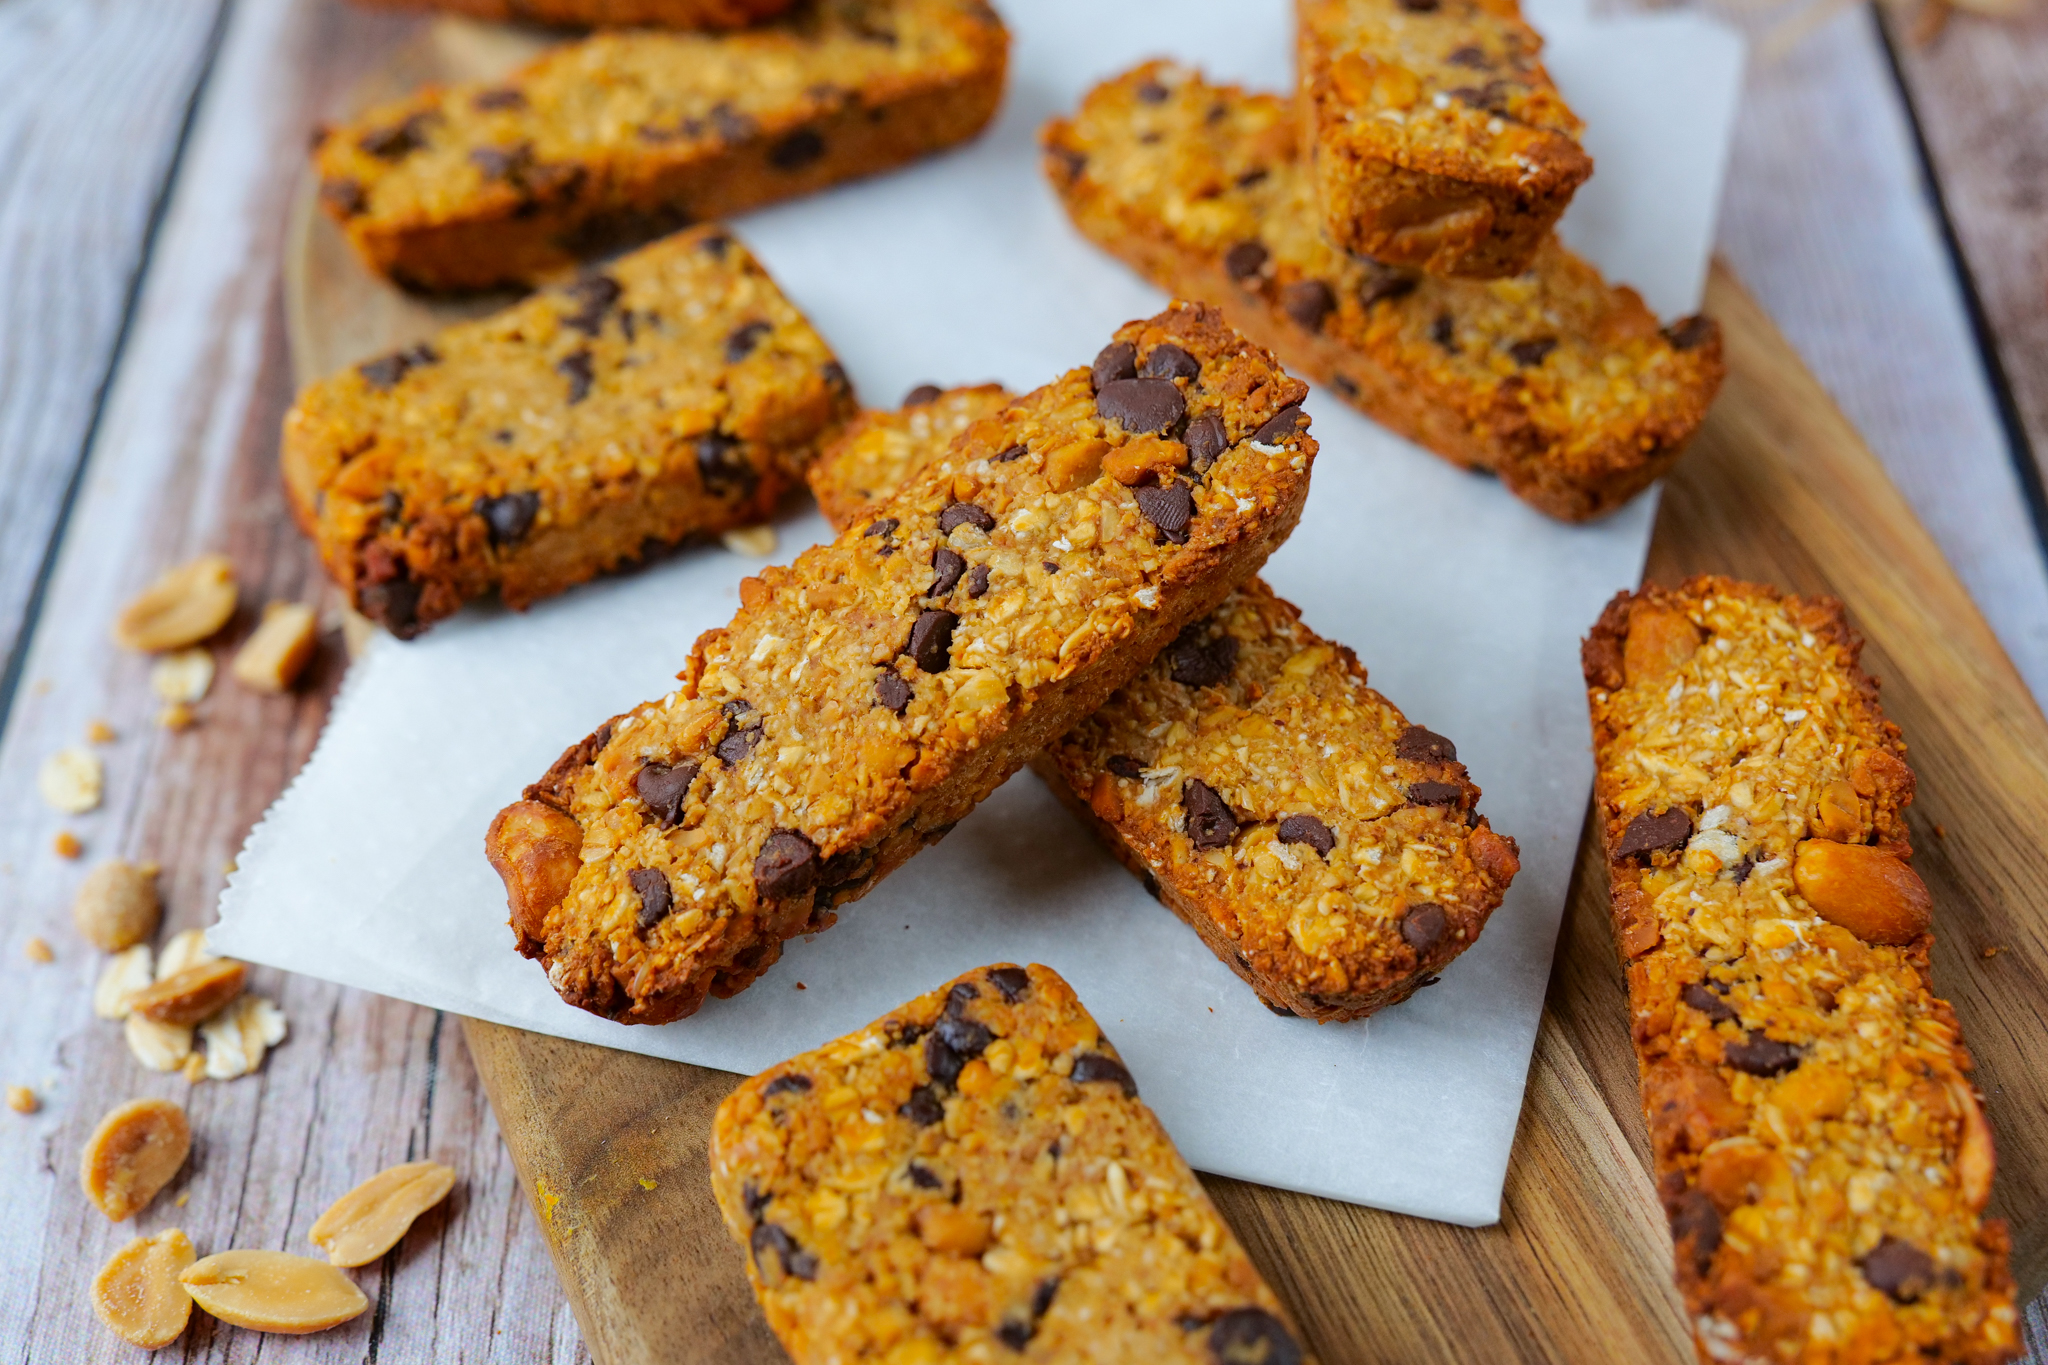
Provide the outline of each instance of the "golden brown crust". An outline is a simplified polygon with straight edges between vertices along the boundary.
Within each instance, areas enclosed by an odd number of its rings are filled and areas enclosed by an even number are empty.
[[[1554,517],[1577,522],[1611,513],[1673,465],[1707,412],[1724,374],[1719,329],[1709,318],[1690,318],[1663,329],[1632,289],[1608,286],[1593,268],[1552,239],[1541,245],[1528,274],[1494,283],[1437,279],[1347,256],[1330,245],[1312,213],[1312,188],[1297,154],[1298,124],[1288,101],[1209,83],[1187,68],[1156,61],[1096,88],[1073,118],[1047,125],[1045,167],[1079,229],[1165,289],[1218,303],[1235,325],[1378,421],[1457,465],[1496,473],[1516,496]]]
[[[2002,1362],[2019,1354],[2004,1227],[1982,1217],[1994,1168],[1991,1140],[1952,1009],[1929,989],[1930,930],[1903,813],[1914,784],[1897,727],[1886,720],[1839,602],[1704,576],[1673,590],[1649,587],[1610,602],[1583,648],[1597,764],[1596,791],[1659,1189],[1672,1223],[1678,1274],[1704,1360],[1837,1365],[1841,1362]]]
[[[975,421],[1000,409],[1014,397],[1002,385],[986,384],[946,390],[897,410],[864,410],[827,446],[806,472],[806,479],[828,521],[839,531],[901,486],[912,473],[935,458]]]
[[[617,27],[644,26],[690,29],[719,29],[744,27],[789,11],[795,0],[354,0],[358,4],[374,8],[442,10],[494,21],[518,21],[557,25]]]
[[[617,29],[561,45],[500,83],[430,87],[325,132],[313,151],[323,203],[371,267],[412,288],[466,290],[532,282],[607,250],[899,165],[977,135],[998,108],[1006,71],[1008,34],[983,0],[820,0],[782,21],[729,35]]]
[[[771,1327],[796,1364],[940,1365],[1007,1360],[1312,1365],[1291,1322],[1145,1103],[1123,1062],[1066,983],[1048,967],[1001,964],[968,972],[860,1030],[750,1078],[719,1107],[711,1139],[711,1185],[728,1228],[746,1251],[749,1279]]]

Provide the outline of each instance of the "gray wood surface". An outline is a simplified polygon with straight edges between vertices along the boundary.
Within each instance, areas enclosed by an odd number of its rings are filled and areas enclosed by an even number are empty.
[[[330,1198],[389,1161],[430,1154],[463,1173],[457,1196],[385,1262],[358,1275],[377,1308],[345,1330],[300,1340],[200,1328],[160,1358],[196,1361],[578,1361],[586,1358],[455,1025],[424,1010],[265,972],[256,985],[284,1002],[294,1032],[257,1078],[197,1086],[142,1071],[86,999],[98,960],[70,931],[67,905],[84,867],[106,855],[157,858],[173,926],[204,923],[239,840],[310,750],[343,665],[332,632],[310,684],[295,698],[254,698],[222,680],[187,734],[155,730],[144,662],[105,645],[105,625],[120,602],[166,564],[214,547],[233,554],[248,602],[223,655],[265,598],[320,594],[308,551],[287,522],[274,470],[276,427],[291,389],[278,287],[279,247],[308,129],[418,26],[323,0],[6,0],[0,9],[0,644],[19,645],[19,676],[0,740],[0,988],[8,992],[0,1081],[35,1085],[46,1107],[30,1119],[0,1112],[0,1285],[0,1361],[136,1360],[91,1319],[82,1289],[100,1260],[130,1235],[86,1206],[75,1179],[76,1150],[101,1111],[138,1093],[170,1095],[191,1105],[201,1141],[182,1183],[140,1221],[144,1229],[181,1225],[207,1250],[234,1244],[305,1250],[305,1229]],[[1884,460],[2036,691],[2048,695],[2048,581],[2012,458],[2010,411],[2040,444],[2048,319],[2038,194],[2043,183],[2038,19],[2024,42],[1965,17],[1927,54],[1904,53],[1908,106],[1868,12],[1849,13],[1779,63],[1753,71],[1724,212],[1721,248]],[[105,808],[67,822],[35,800],[35,767],[98,717],[115,724]],[[1925,138],[1999,364],[1986,366],[1935,203],[1922,193],[1915,129]],[[81,864],[49,852],[60,827],[87,841]],[[48,938],[60,960],[36,967],[22,953],[29,935]],[[183,120],[203,70],[205,88],[188,138]],[[218,13],[228,16],[217,56],[208,48]]]

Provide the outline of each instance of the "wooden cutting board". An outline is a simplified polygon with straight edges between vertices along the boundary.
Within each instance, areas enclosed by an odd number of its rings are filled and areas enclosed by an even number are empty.
[[[1936,988],[1954,1002],[1978,1064],[2001,1159],[1992,1212],[2011,1221],[2022,1301],[2048,1281],[2048,915],[2048,851],[2048,725],[1976,608],[1877,461],[1742,286],[1717,264],[1706,306],[1724,325],[1731,374],[1711,417],[1664,491],[1646,576],[1661,583],[1713,571],[1841,597],[1870,642],[1865,665],[1884,680],[1887,712],[1903,728],[1921,784],[1912,816],[1917,864],[1937,900]],[[1627,1365],[1695,1359],[1670,1278],[1670,1244],[1650,1181],[1622,981],[1606,931],[1604,864],[1588,839],[1581,845],[1498,1226],[1470,1230],[1216,1178],[1205,1183],[1262,1270],[1296,1312],[1324,1365],[1354,1362],[1550,1362]],[[706,1178],[710,1116],[738,1077],[467,1020],[465,1035],[597,1365],[785,1360],[747,1290],[742,1255],[717,1218]],[[494,301],[428,307],[367,277],[310,201],[304,193],[287,266],[287,310],[301,380],[421,337]],[[448,23],[392,73],[393,83],[482,73],[519,55],[474,26]]]

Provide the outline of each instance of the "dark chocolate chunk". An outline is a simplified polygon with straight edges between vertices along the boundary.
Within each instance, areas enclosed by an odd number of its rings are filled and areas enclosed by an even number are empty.
[[[430,345],[422,344],[362,363],[357,368],[359,375],[374,389],[381,392],[391,390],[408,372],[437,362],[439,357]]]
[[[700,248],[717,259],[723,259],[733,240],[730,235],[722,231],[718,231],[705,236],[699,243]]]
[[[943,610],[922,611],[913,626],[905,651],[923,672],[936,674],[947,670],[950,663],[950,647],[953,633],[959,618],[955,613]]]
[[[1418,725],[1409,725],[1396,742],[1395,751],[1397,759],[1411,762],[1438,763],[1455,761],[1457,756],[1455,745],[1447,738]]]
[[[1172,380],[1152,378],[1116,379],[1100,388],[1097,395],[1097,411],[1104,419],[1117,421],[1131,434],[1172,433],[1186,417],[1186,398]]]
[[[594,380],[592,355],[588,350],[578,350],[564,357],[553,368],[568,381],[567,402],[572,405],[578,403],[587,397]]]
[[[762,1094],[765,1098],[787,1093],[805,1093],[812,1090],[814,1084],[809,1077],[800,1073],[786,1073],[776,1078],[763,1088]]]
[[[1334,847],[1336,837],[1325,823],[1313,815],[1297,814],[1283,817],[1278,826],[1278,839],[1285,844],[1306,843],[1319,854],[1327,857]]]
[[[1701,983],[1695,982],[1686,984],[1681,993],[1681,998],[1686,1005],[1706,1015],[1711,1023],[1715,1023],[1738,1020],[1738,1013],[1716,994]]]
[[[1060,566],[1056,561],[1046,560],[1041,562],[1042,569],[1048,574],[1058,574]]]
[[[1305,415],[1299,405],[1290,405],[1282,409],[1266,422],[1253,436],[1253,440],[1264,445],[1278,445],[1298,433],[1307,425]]]
[[[751,724],[743,728],[735,721],[729,732],[715,747],[714,753],[729,767],[736,766],[747,758],[764,737],[764,726],[757,717]]]
[[[1448,806],[1460,804],[1464,788],[1458,784],[1433,781],[1423,781],[1409,785],[1406,796],[1411,804],[1422,806]]]
[[[1108,383],[1136,377],[1136,346],[1130,342],[1116,341],[1105,346],[1091,364],[1091,380],[1093,388],[1098,392]]]
[[[1414,13],[1428,13],[1435,12],[1439,7],[1440,0],[1399,0],[1400,9]]]
[[[787,899],[802,895],[814,886],[818,872],[817,848],[807,837],[793,830],[778,830],[770,834],[754,863],[753,870],[757,893],[765,899]]]
[[[913,689],[900,675],[891,671],[883,673],[877,681],[875,692],[877,704],[898,714],[903,714],[913,697]]]
[[[534,490],[491,497],[479,497],[472,507],[486,522],[493,545],[509,545],[523,539],[531,527],[540,507],[540,494]]]
[[[645,930],[658,923],[669,914],[673,906],[673,894],[667,875],[659,869],[635,868],[628,871],[628,881],[641,901],[637,922],[640,929]]]
[[[1267,167],[1255,166],[1239,174],[1234,181],[1239,188],[1248,188],[1265,180],[1269,177],[1270,171]]]
[[[1023,457],[1030,452],[1027,444],[1019,443],[1011,446],[991,457],[992,462],[999,463],[1010,462]]]
[[[710,123],[719,136],[729,143],[743,141],[755,135],[759,126],[753,118],[733,108],[729,102],[720,101],[711,108],[708,115]]]
[[[1153,378],[1198,380],[1201,372],[1200,362],[1184,349],[1172,343],[1163,343],[1155,347],[1146,357],[1139,371],[1140,377]]]
[[[997,523],[992,514],[975,504],[963,502],[953,502],[943,509],[938,518],[938,529],[942,535],[950,535],[952,531],[963,524],[973,526],[985,532],[992,531]]]
[[[1475,45],[1467,44],[1454,49],[1445,59],[1448,64],[1481,70],[1490,69],[1491,65],[1482,49]]]
[[[665,827],[674,827],[680,820],[690,787],[701,770],[701,764],[692,760],[672,765],[652,761],[644,765],[635,777],[635,792],[658,823]]]
[[[1201,780],[1191,778],[1184,781],[1182,788],[1182,802],[1185,813],[1186,831],[1194,848],[1198,851],[1229,846],[1239,830],[1236,814],[1216,791]]]
[[[1448,919],[1440,904],[1425,902],[1408,907],[1403,913],[1400,923],[1400,931],[1403,941],[1414,950],[1419,958],[1426,956],[1443,941],[1448,929]]]
[[[742,325],[729,334],[725,344],[725,358],[728,363],[738,363],[746,359],[758,346],[761,341],[773,331],[773,324],[763,320],[755,320]]]
[[[934,580],[927,590],[927,596],[938,597],[950,593],[960,580],[966,568],[965,558],[949,548],[941,547],[935,551],[932,563],[935,574]]]
[[[499,87],[479,91],[472,99],[473,108],[480,111],[492,111],[527,107],[528,101],[522,92],[516,89]]]
[[[942,1121],[944,1117],[943,1105],[938,1088],[932,1084],[915,1088],[907,1101],[897,1111],[919,1127],[929,1127]]]
[[[1420,282],[1417,273],[1369,259],[1365,263],[1365,273],[1358,295],[1362,306],[1368,308],[1380,301],[1401,298],[1415,291]]]
[[[1164,540],[1179,544],[1188,544],[1191,522],[1196,511],[1192,495],[1185,483],[1177,481],[1162,486],[1150,487],[1141,486],[1132,491],[1139,510],[1158,530]]]
[[[1538,367],[1559,344],[1556,338],[1545,337],[1532,339],[1516,343],[1509,348],[1510,357],[1520,368]]]
[[[1864,1277],[1869,1284],[1899,1303],[1913,1303],[1933,1286],[1937,1269],[1928,1254],[1909,1242],[1887,1234],[1860,1263]]]
[[[1062,146],[1052,146],[1047,149],[1047,155],[1058,163],[1059,169],[1063,171],[1065,183],[1071,184],[1078,179],[1087,167],[1088,159],[1086,154],[1074,149]]]
[[[881,518],[869,525],[863,532],[863,537],[881,537],[886,538],[892,536],[900,524],[896,518]]]
[[[933,1041],[939,1041],[963,1062],[980,1056],[994,1039],[994,1035],[985,1025],[955,1015],[942,1018],[933,1028]]]
[[[972,983],[962,981],[954,985],[950,991],[942,1011],[943,1016],[950,1018],[964,1017],[964,1011],[968,1002],[979,998],[980,992]]]
[[[1014,1352],[1022,1352],[1035,1334],[1035,1325],[1025,1319],[1017,1317],[1006,1317],[998,1326],[995,1333],[997,1340]]]
[[[407,118],[395,126],[370,131],[359,138],[358,145],[364,152],[383,160],[400,160],[427,144],[427,129],[434,123],[441,121],[442,117],[437,111],[422,111]]]
[[[744,497],[751,493],[758,482],[758,478],[738,439],[721,433],[711,432],[699,438],[696,447],[696,457],[699,476],[705,491],[715,495],[731,493]]]
[[[993,969],[986,974],[988,981],[1008,1003],[1015,1003],[1029,987],[1028,973],[1022,968],[1007,966]]]
[[[966,1061],[935,1031],[925,1040],[924,1057],[928,1074],[935,1085],[949,1086],[956,1080]]]
[[[1615,849],[1612,858],[1616,861],[1640,855],[1682,848],[1691,837],[1693,825],[1690,814],[1682,807],[1675,806],[1659,813],[1643,812],[1630,821]]]
[[[1310,332],[1319,332],[1328,316],[1336,308],[1336,299],[1329,286],[1321,280],[1305,279],[1288,285],[1281,293],[1280,300],[1282,308],[1295,323]]]
[[[1136,88],[1135,94],[1140,101],[1149,104],[1162,103],[1169,98],[1171,92],[1167,87],[1155,81],[1146,80]]]
[[[750,1244],[758,1274],[764,1253],[772,1251],[777,1257],[784,1273],[806,1281],[815,1280],[819,1261],[814,1253],[804,1250],[787,1231],[775,1224],[762,1222],[753,1229]]]
[[[823,136],[814,129],[800,128],[780,140],[771,147],[768,154],[769,164],[779,171],[797,170],[818,160],[824,155],[826,148]]]
[[[1189,453],[1191,467],[1198,476],[1204,474],[1229,447],[1230,443],[1221,412],[1211,411],[1191,421],[1185,434],[1185,443]]]
[[[1142,776],[1142,766],[1137,759],[1128,755],[1119,754],[1111,756],[1106,765],[1109,772],[1115,776],[1130,780],[1139,780]]]
[[[1299,1345],[1283,1323],[1271,1313],[1256,1307],[1232,1309],[1216,1318],[1209,1330],[1209,1352],[1216,1365],[1301,1365],[1303,1354]],[[1405,6],[1415,0],[1403,0]],[[1436,0],[1428,0],[1432,8]]]
[[[1266,248],[1258,241],[1245,241],[1232,246],[1224,256],[1224,266],[1227,273],[1235,282],[1244,283],[1259,276],[1267,262],[1269,254]]]
[[[379,621],[400,638],[410,638],[422,629],[417,617],[422,588],[420,584],[409,576],[401,562],[396,576],[367,584],[359,593],[359,605],[364,614]]]
[[[985,565],[974,565],[968,576],[968,594],[970,598],[978,599],[985,594],[989,587],[990,569]]]
[[[1703,344],[1714,335],[1717,329],[1712,320],[1702,315],[1697,315],[1676,321],[1663,331],[1664,338],[1678,351],[1689,351]]]
[[[1696,1274],[1705,1274],[1722,1239],[1722,1223],[1720,1215],[1710,1196],[1698,1187],[1686,1190],[1669,1212],[1669,1226],[1675,1249],[1689,1251]]]
[[[477,167],[486,180],[519,183],[526,168],[531,164],[532,150],[528,143],[510,147],[484,147],[473,149],[467,154],[467,160]]]
[[[351,178],[336,178],[322,181],[319,192],[321,200],[345,218],[360,215],[367,207],[367,195],[361,183]]]
[[[1445,92],[1448,96],[1477,109],[1501,115],[1508,115],[1510,87],[1505,81],[1488,81],[1482,88],[1458,87]]]
[[[820,373],[830,387],[837,391],[844,392],[851,388],[850,380],[842,364],[835,360],[826,362],[821,368]]]
[[[1431,336],[1435,343],[1448,352],[1454,354],[1458,352],[1455,319],[1449,311],[1443,311],[1436,316],[1431,327]]]
[[[919,1161],[913,1160],[906,1165],[906,1174],[911,1184],[918,1188],[930,1190],[942,1189],[945,1183],[936,1173]]]
[[[762,1212],[773,1199],[772,1193],[761,1191],[752,1179],[744,1180],[742,1191],[743,1203],[748,1214],[758,1223]]]
[[[1732,871],[1735,883],[1739,886],[1744,884],[1752,874],[1759,861],[1756,853],[1754,851],[1745,854]]]
[[[925,383],[914,387],[904,396],[901,406],[905,408],[927,405],[935,401],[942,396],[943,391],[937,384]]]
[[[1136,1097],[1138,1092],[1136,1084],[1127,1068],[1116,1058],[1097,1052],[1083,1052],[1075,1058],[1071,1078],[1075,1083],[1110,1082],[1118,1084],[1127,1097]]]
[[[575,306],[574,310],[564,315],[562,321],[564,325],[594,337],[601,331],[604,318],[624,292],[617,281],[602,273],[593,273],[582,277],[566,287],[564,293]]]
[[[1266,1007],[1270,1012],[1282,1017],[1293,1018],[1300,1017],[1290,1008],[1261,998],[1260,1003]]]
[[[1797,1046],[1768,1038],[1759,1032],[1750,1031],[1741,1042],[1728,1044],[1724,1051],[1726,1064],[1748,1074],[1766,1077],[1779,1075],[1798,1066],[1803,1058],[1802,1050]]]
[[[1228,679],[1234,669],[1240,646],[1235,637],[1223,633],[1205,642],[1199,638],[1206,624],[1198,622],[1182,631],[1167,651],[1171,680],[1190,687],[1214,686]]]

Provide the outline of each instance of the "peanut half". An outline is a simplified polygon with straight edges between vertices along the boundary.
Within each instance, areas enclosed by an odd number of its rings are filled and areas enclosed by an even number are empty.
[[[104,785],[104,769],[101,760],[88,750],[74,747],[58,751],[44,761],[37,774],[38,792],[47,805],[66,814],[82,814],[96,809],[101,802]]]
[[[130,1003],[132,1012],[158,1023],[177,1025],[194,1025],[221,1011],[241,994],[247,975],[247,965],[231,959],[214,959],[185,969],[159,981],[133,997]]]
[[[178,1279],[193,1301],[212,1316],[234,1325],[262,1332],[300,1334],[322,1331],[359,1316],[369,1305],[361,1290],[332,1264],[311,1258],[264,1250],[231,1250],[210,1256],[185,1269]]]
[[[317,615],[311,606],[295,603],[274,602],[266,606],[261,622],[237,653],[229,669],[237,681],[251,689],[269,693],[288,692],[310,660],[317,643]]]
[[[145,652],[159,652],[195,644],[218,632],[234,614],[238,595],[229,559],[213,553],[167,571],[125,607],[113,626],[113,639],[122,647]]]
[[[112,1221],[122,1221],[144,1208],[181,1168],[191,1148],[191,1129],[184,1109],[170,1101],[145,1097],[120,1106],[106,1114],[88,1141],[81,1156],[81,1180],[86,1194]]]
[[[133,997],[150,986],[153,980],[152,951],[146,942],[137,944],[109,958],[94,987],[93,1006],[96,1017],[109,1020],[125,1019],[129,1016]]]
[[[1853,933],[1865,943],[1900,946],[1911,943],[1931,930],[1931,897],[1919,876],[1894,854],[1877,847],[1808,839],[1797,846],[1793,871],[1798,890],[1821,917]]]
[[[131,864],[121,860],[111,860],[91,869],[81,884],[73,905],[74,921],[80,933],[103,952],[120,953],[155,937],[162,912],[155,881],[159,869],[155,863]]]
[[[308,1238],[338,1267],[356,1267],[375,1261],[396,1245],[420,1215],[440,1202],[451,1191],[456,1177],[453,1168],[435,1162],[421,1161],[392,1166],[363,1182],[333,1203],[312,1226]]]
[[[176,1341],[188,1323],[193,1299],[180,1284],[177,1277],[195,1262],[193,1245],[180,1229],[168,1229],[151,1237],[137,1238],[115,1252],[95,1277],[90,1290],[94,1312],[104,1324],[129,1343],[152,1351]]]
[[[205,1046],[205,1058],[201,1074],[211,1079],[228,1080],[257,1071],[268,1048],[284,1040],[287,1033],[287,1019],[274,1002],[260,996],[244,995],[198,1027]]]

